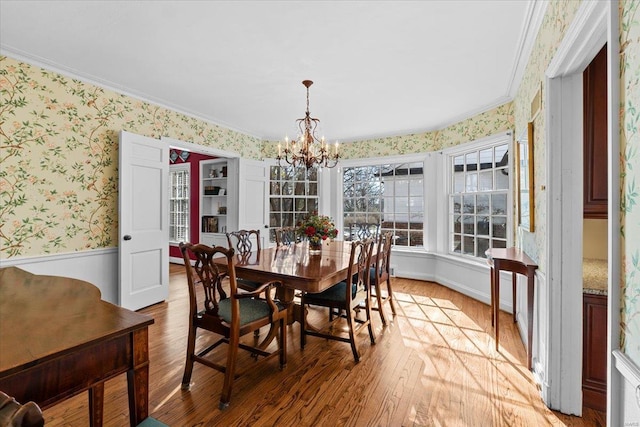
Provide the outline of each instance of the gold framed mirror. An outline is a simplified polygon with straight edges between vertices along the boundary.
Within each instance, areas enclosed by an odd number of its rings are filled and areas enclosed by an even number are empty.
[[[529,122],[525,131],[523,131],[517,139],[516,156],[517,199],[518,217],[518,224],[524,230],[530,232],[534,232],[534,167],[533,154],[534,126],[533,122]]]

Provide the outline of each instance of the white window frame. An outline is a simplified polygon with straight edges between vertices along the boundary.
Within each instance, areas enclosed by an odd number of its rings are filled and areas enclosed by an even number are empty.
[[[172,192],[172,185],[171,174],[175,172],[182,171],[186,171],[189,177],[188,186],[189,201],[188,205],[188,210],[186,213],[186,242],[191,240],[190,232],[191,234],[191,226],[190,219],[191,211],[193,203],[193,197],[191,183],[191,168],[190,163],[182,163],[184,164],[170,165],[169,167],[170,171],[169,184],[169,191]],[[170,232],[172,223],[169,223],[169,240],[171,244],[177,244],[181,242],[173,239]],[[169,212],[169,222],[171,221],[171,212]],[[172,197],[170,192],[169,199],[171,202]]]
[[[271,195],[273,181],[271,178],[271,168],[280,166],[281,168],[292,167],[291,165],[280,165],[276,162],[268,162],[266,166],[268,170],[268,204],[269,210],[268,214],[269,218],[268,229],[268,235],[267,239],[271,243],[275,242],[275,229],[283,226],[281,222],[278,226],[272,226],[271,219],[272,213],[278,213],[282,214],[289,213],[293,215],[293,224],[290,226],[296,226],[296,223],[303,217],[309,214],[308,209],[303,212],[295,209],[295,199],[304,199],[308,201],[310,199],[315,199],[318,207],[317,211],[321,213],[320,198],[322,174],[321,170],[317,171],[317,181],[309,181],[306,177],[304,181],[293,181],[294,185],[297,182],[304,182],[307,189],[311,182],[315,183],[317,187],[315,196],[306,194],[304,195],[295,195],[295,186],[294,189],[294,194],[288,195]],[[284,210],[283,199],[289,197],[294,199],[294,205],[290,212]],[[281,210],[277,211],[271,211],[271,198],[279,198],[281,203]],[[277,181],[281,183],[286,181]]]
[[[383,157],[360,159],[345,160],[340,162],[340,167],[337,174],[337,181],[335,185],[338,190],[337,193],[336,208],[334,218],[336,225],[339,230],[339,237],[341,240],[344,227],[343,184],[343,169],[346,168],[366,166],[375,166],[387,164],[418,163],[423,163],[423,201],[424,205],[423,226],[423,247],[398,246],[394,246],[394,251],[423,252],[432,246],[432,238],[429,232],[429,224],[436,221],[435,215],[431,213],[430,206],[431,202],[427,196],[428,192],[427,189],[432,185],[434,174],[434,169],[428,159],[432,153],[416,153],[413,154]]]
[[[469,151],[480,150],[493,146],[503,144],[508,144],[509,156],[509,163],[508,167],[509,175],[509,186],[506,190],[507,194],[507,208],[506,247],[513,246],[514,235],[515,231],[514,216],[514,205],[513,191],[515,183],[514,178],[515,173],[514,160],[514,145],[512,132],[508,131],[446,149],[441,152],[442,156],[441,160],[443,173],[442,180],[443,185],[439,189],[442,193],[437,197],[441,204],[439,219],[445,221],[439,232],[439,242],[438,246],[439,252],[455,257],[471,260],[482,261],[482,258],[452,251],[449,238],[452,234],[451,225],[449,218],[450,214],[449,209],[449,197],[451,189],[453,185],[453,168],[451,158]]]

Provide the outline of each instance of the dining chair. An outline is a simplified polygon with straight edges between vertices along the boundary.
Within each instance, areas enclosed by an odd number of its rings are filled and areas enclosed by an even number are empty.
[[[260,363],[279,355],[280,369],[286,366],[286,328],[287,310],[285,306],[272,299],[270,290],[281,285],[280,281],[268,281],[252,292],[238,292],[235,272],[234,249],[219,247],[212,248],[201,244],[179,243],[184,261],[187,275],[189,291],[189,329],[185,367],[182,383],[182,390],[189,390],[194,362],[200,363],[224,373],[224,379],[219,408],[224,409],[229,406],[232,388],[234,379],[242,374],[235,371],[239,348],[248,351],[257,360],[261,355]],[[240,338],[266,325],[279,328],[278,347],[276,351],[268,352],[264,349],[240,341]],[[198,328],[220,335],[220,339],[196,353],[195,345]],[[225,364],[218,363],[206,355],[223,343],[228,344],[225,360]],[[217,256],[227,257],[225,265],[217,264],[212,260]],[[201,285],[204,291],[204,302],[198,299],[197,285]],[[224,290],[222,282],[228,278],[229,296]],[[195,265],[191,265],[190,253],[195,257]]]
[[[278,247],[285,245],[290,245],[298,242],[301,240],[297,234],[296,227],[283,227],[275,229],[275,240]]]
[[[301,322],[301,348],[304,349],[306,342],[306,336],[310,335],[350,343],[356,364],[360,359],[355,337],[364,327],[368,327],[371,344],[375,344],[375,337],[371,321],[369,274],[373,244],[373,239],[368,239],[351,243],[350,260],[347,276],[347,280],[341,282],[320,293],[301,293],[301,306],[310,305],[328,307],[332,314],[329,322],[331,326],[341,318],[346,318],[348,326],[348,337],[327,333],[307,326],[306,310],[302,310]],[[359,319],[354,316],[355,311],[360,311],[363,303],[367,319]],[[333,318],[333,309],[338,309],[337,315]]]
[[[357,223],[351,224],[350,233],[350,241],[363,240],[369,238],[377,239],[379,232],[379,224],[375,223]]]
[[[384,232],[379,235],[377,243],[375,262],[370,269],[370,275],[369,282],[371,286],[371,298],[375,300],[376,304],[372,306],[372,310],[378,311],[383,325],[387,324],[386,318],[384,313],[383,304],[388,302],[391,308],[392,314],[396,316],[396,311],[393,298],[390,270],[390,259],[393,239],[391,232]],[[386,285],[386,296],[382,290],[383,285]]]
[[[15,427],[40,427],[44,426],[44,418],[41,409],[35,402],[31,401],[21,404],[12,397],[0,391],[0,426]]]
[[[254,251],[260,252],[261,248],[260,230],[239,230],[237,231],[227,232],[226,235],[229,247],[234,249],[239,256],[244,257],[250,256],[250,254]],[[261,283],[245,279],[241,277],[237,277],[238,287],[243,290],[252,291],[261,285]]]

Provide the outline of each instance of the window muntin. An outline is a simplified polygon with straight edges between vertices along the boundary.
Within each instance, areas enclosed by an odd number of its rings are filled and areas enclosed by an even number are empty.
[[[502,248],[507,247],[508,211],[509,173],[508,155],[509,143],[500,142],[492,146],[484,146],[478,149],[471,149],[465,152],[450,155],[451,177],[451,185],[449,189],[449,253],[485,258],[485,251],[490,248]]]
[[[391,231],[394,236],[394,242],[396,246],[423,247],[424,213],[424,185],[423,170],[424,166],[422,162],[414,163],[399,163],[368,166],[347,167],[343,168],[343,236],[344,240],[350,240],[360,224],[377,224],[382,232]]]
[[[190,242],[189,231],[190,193],[190,173],[188,165],[170,166],[169,187],[169,240],[172,242]]]
[[[305,167],[280,166],[276,165],[270,167],[269,224],[269,234],[271,242],[275,242],[275,228],[294,226],[305,216],[309,213],[318,211],[318,174],[316,168],[311,168],[307,171]]]

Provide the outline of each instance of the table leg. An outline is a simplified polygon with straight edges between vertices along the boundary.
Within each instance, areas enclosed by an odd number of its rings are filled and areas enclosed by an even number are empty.
[[[89,388],[89,397],[90,427],[101,427],[103,424],[103,412],[104,390],[104,382],[101,382]]]
[[[527,298],[528,302],[527,304],[528,330],[528,341],[527,345],[528,347],[527,351],[528,357],[528,369],[531,370],[532,360],[532,346],[533,324],[533,316],[534,294],[534,284],[535,274],[532,272],[528,272],[528,294]]]
[[[495,264],[494,267],[494,298],[495,296],[494,305],[495,329],[495,340],[496,352],[499,348],[499,319],[500,285],[500,270],[499,265]]]
[[[516,273],[512,271],[512,302],[513,320],[515,324],[516,322],[516,286],[517,280]]]
[[[494,304],[495,293],[494,286],[495,288],[494,273],[494,268],[493,265],[490,269],[490,294],[491,324],[493,328],[494,326],[495,319]]]
[[[148,330],[146,327],[132,332],[133,361],[132,366],[127,372],[128,398],[129,402],[130,424],[132,427],[136,426],[148,416],[149,376],[148,335]]]

